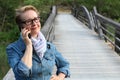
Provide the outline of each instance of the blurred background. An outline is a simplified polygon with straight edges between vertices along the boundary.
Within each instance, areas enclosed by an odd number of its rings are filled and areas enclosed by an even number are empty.
[[[120,7],[119,9],[120,1],[118,0],[114,0],[114,3],[113,0],[0,0],[0,80],[2,80],[2,79],[8,71],[10,67],[9,67],[6,55],[6,46],[10,43],[18,39],[19,35],[19,31],[14,19],[15,13],[14,13],[15,11],[14,10],[20,6],[27,5],[32,5],[36,7],[39,10],[41,18],[41,23],[43,27],[45,21],[46,21],[48,17],[52,6],[55,5],[56,5],[58,10],[62,12],[71,12],[71,8],[74,6],[78,6],[83,5],[87,7],[89,11],[90,10],[93,10],[93,6],[96,6],[99,13],[114,20],[118,22],[120,22]]]

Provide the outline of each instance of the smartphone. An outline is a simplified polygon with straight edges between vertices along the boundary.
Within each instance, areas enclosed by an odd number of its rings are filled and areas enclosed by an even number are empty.
[[[28,35],[29,38],[31,38],[30,32]]]

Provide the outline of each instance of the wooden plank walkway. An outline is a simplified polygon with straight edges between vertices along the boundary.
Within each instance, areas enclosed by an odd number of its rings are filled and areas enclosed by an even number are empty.
[[[71,76],[70,78],[64,80],[120,80],[120,56],[117,55],[104,41],[99,39],[97,34],[87,28],[87,27],[77,20],[70,14],[61,13],[56,16],[55,23],[55,39],[53,42],[57,47],[57,48],[61,53],[62,51],[62,55],[70,62]]]

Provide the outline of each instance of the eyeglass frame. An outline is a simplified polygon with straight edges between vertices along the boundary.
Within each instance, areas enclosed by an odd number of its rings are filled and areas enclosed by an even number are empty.
[[[35,22],[36,23],[40,22],[40,18],[42,17],[39,16],[37,17],[36,17],[33,19],[23,20],[25,21],[20,21],[21,24],[24,24],[28,26],[33,24]]]

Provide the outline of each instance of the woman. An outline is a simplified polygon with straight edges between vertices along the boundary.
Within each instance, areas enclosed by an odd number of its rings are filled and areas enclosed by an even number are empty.
[[[30,5],[26,5],[28,6],[24,6],[16,10],[16,23],[18,24],[21,34],[20,32],[20,37],[16,42],[9,44],[6,50],[8,58],[9,63],[12,68],[15,75],[16,80],[64,80],[65,77],[69,77],[70,76],[69,69],[69,64],[63,57],[56,49],[54,45],[52,43],[46,42],[46,41],[43,35],[40,31],[41,27],[39,14],[35,7],[34,7]],[[56,75],[52,75],[52,71],[54,67],[55,64],[57,68],[57,70]]]

